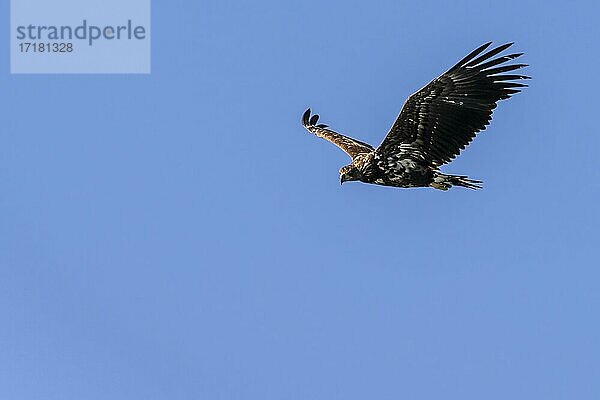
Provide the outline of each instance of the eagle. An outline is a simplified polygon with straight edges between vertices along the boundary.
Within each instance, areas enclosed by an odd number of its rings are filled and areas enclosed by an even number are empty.
[[[334,144],[350,156],[352,162],[340,169],[340,183],[352,181],[403,188],[428,187],[443,190],[456,186],[472,189],[482,188],[482,181],[471,179],[464,175],[451,175],[440,172],[439,167],[450,162],[471,142],[478,132],[483,131],[490,122],[498,101],[507,99],[528,85],[519,82],[531,77],[508,72],[518,70],[529,65],[509,62],[523,55],[523,53],[500,55],[514,43],[504,44],[486,51],[493,42],[488,42],[474,50],[444,73],[410,96],[404,104],[396,120],[381,144],[377,148],[334,131],[324,124],[319,124],[319,114],[311,115],[311,108],[307,109],[302,117],[302,124],[309,132]]]

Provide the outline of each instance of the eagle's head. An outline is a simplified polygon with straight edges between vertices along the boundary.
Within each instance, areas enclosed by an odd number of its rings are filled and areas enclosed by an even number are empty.
[[[339,170],[340,176],[340,184],[342,184],[347,181],[355,181],[360,180],[362,175],[358,169],[352,164],[340,168],[342,169]]]

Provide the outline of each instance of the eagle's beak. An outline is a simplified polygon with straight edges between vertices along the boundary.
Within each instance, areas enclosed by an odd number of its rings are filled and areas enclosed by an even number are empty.
[[[340,185],[341,185],[347,180],[343,178],[346,176],[342,175],[340,177]]]

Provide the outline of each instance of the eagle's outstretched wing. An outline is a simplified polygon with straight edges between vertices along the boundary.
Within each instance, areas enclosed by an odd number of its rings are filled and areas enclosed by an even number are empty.
[[[527,85],[510,81],[530,78],[524,75],[502,74],[527,66],[527,64],[513,64],[498,66],[524,54],[516,53],[490,59],[510,47],[512,43],[502,45],[478,56],[491,45],[490,41],[476,49],[443,74],[409,97],[405,103],[397,119],[377,151],[382,155],[394,154],[405,149],[416,152],[433,166],[438,166],[451,161],[471,142],[475,135],[489,124],[493,110],[499,100],[507,99]]]
[[[368,153],[374,150],[372,146],[368,144],[348,137],[329,129],[327,125],[323,124],[317,124],[319,117],[317,114],[311,116],[311,111],[309,107],[302,116],[302,123],[305,128],[312,133],[334,144],[346,153],[353,159],[358,155],[364,153]]]

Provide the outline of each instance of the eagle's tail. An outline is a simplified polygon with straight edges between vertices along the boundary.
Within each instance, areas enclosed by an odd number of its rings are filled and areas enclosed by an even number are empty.
[[[434,179],[430,186],[437,189],[442,190],[447,190],[453,186],[459,186],[471,189],[482,189],[482,181],[470,179],[465,176],[457,175],[448,175],[438,172],[434,175]]]

